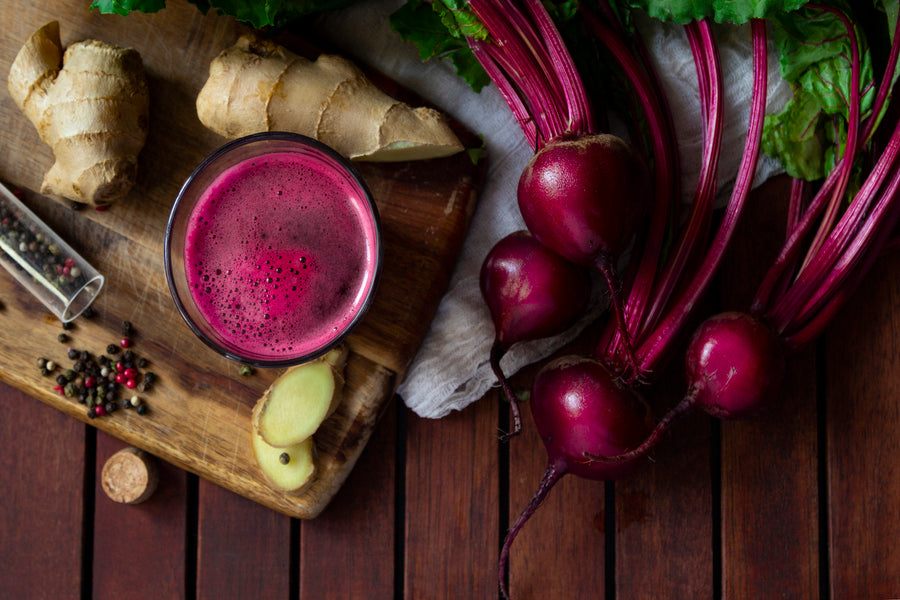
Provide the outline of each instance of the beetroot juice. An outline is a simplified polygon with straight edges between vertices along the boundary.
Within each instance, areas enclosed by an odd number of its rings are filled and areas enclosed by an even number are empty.
[[[333,160],[306,153],[280,151],[246,159],[223,170],[199,196],[187,222],[183,253],[186,284],[196,309],[212,330],[215,342],[230,353],[254,362],[284,362],[317,354],[345,334],[368,304],[377,274],[378,252],[377,218],[361,185]]]

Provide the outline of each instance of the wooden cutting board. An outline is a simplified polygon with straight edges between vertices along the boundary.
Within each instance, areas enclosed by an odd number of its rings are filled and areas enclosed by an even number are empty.
[[[226,140],[202,127],[193,108],[196,95],[205,80],[210,60],[246,29],[228,17],[201,14],[193,5],[173,0],[159,14],[122,17],[89,11],[87,0],[46,3],[0,0],[5,30],[0,43],[0,71],[4,79],[19,48],[35,29],[52,20],[60,21],[63,44],[91,37],[138,49],[143,58],[151,93],[151,128],[140,158],[138,182],[131,194],[105,212],[73,209],[28,192],[25,201],[107,278],[91,319],[77,318],[68,343],[56,341],[62,326],[6,272],[0,269],[0,379],[69,414],[187,470],[290,516],[314,518],[335,494],[351,470],[420,345],[451,275],[483,180],[484,160],[475,166],[466,154],[424,162],[357,165],[377,201],[383,226],[384,266],[377,298],[366,318],[348,339],[347,399],[316,435],[320,473],[315,484],[300,496],[273,491],[264,481],[251,455],[249,418],[253,404],[280,371],[259,370],[251,377],[239,375],[239,365],[217,355],[196,339],[176,311],[166,284],[163,263],[164,231],[168,213],[182,183],[202,158]],[[41,375],[35,361],[41,356],[68,366],[67,345],[99,354],[119,339],[122,320],[134,323],[134,353],[147,358],[159,381],[144,395],[150,410],[146,416],[123,410],[89,421],[84,406],[53,391],[54,380]],[[20,113],[4,87],[0,92],[0,179],[16,187],[36,191],[53,158],[30,122]],[[375,73],[372,78],[390,94],[419,104],[416,97]],[[281,37],[294,51],[311,56],[319,53],[307,43]],[[468,148],[479,146],[477,137],[454,125]],[[22,427],[40,427],[41,423],[22,423]]]

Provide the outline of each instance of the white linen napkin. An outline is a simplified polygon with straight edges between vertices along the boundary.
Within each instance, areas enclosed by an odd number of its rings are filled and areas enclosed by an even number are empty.
[[[349,57],[370,65],[414,91],[473,131],[484,136],[489,162],[487,177],[457,267],[427,336],[398,391],[408,407],[421,417],[440,418],[481,398],[496,381],[487,361],[495,329],[480,294],[478,277],[482,261],[495,242],[512,231],[525,228],[517,207],[515,192],[520,173],[533,153],[500,93],[491,85],[477,95],[457,76],[448,61],[421,62],[413,45],[404,42],[390,29],[388,18],[406,0],[369,0],[321,18],[319,25],[326,38]],[[644,19],[640,26],[671,104],[682,161],[685,201],[689,201],[699,173],[702,138],[694,63],[682,27]],[[720,197],[726,201],[740,162],[747,125],[752,75],[750,36],[748,27],[716,27],[723,75],[725,122],[719,172]],[[507,375],[546,356],[574,338],[594,314],[560,337],[515,345],[501,363]],[[769,61],[768,112],[781,107],[791,95],[790,87],[778,75],[777,58],[772,50]],[[781,170],[777,162],[762,155],[754,186]],[[594,313],[604,308],[595,302]]]

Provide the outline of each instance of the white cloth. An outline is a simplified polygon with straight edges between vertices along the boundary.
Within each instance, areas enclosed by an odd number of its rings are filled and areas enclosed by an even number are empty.
[[[318,24],[325,36],[350,58],[369,64],[414,91],[476,133],[483,134],[489,158],[489,171],[456,269],[427,336],[398,391],[408,407],[422,417],[439,418],[482,397],[497,382],[487,361],[495,330],[480,294],[478,278],[482,261],[495,242],[512,231],[526,228],[518,211],[515,194],[517,181],[532,152],[504,100],[493,85],[476,94],[456,75],[449,61],[421,62],[413,45],[404,42],[389,27],[388,18],[405,0],[368,0],[322,18]],[[702,142],[694,65],[682,27],[647,21],[640,24],[671,104],[681,153],[685,199],[689,200],[699,172]],[[724,81],[725,128],[720,161],[720,190],[729,191],[740,162],[746,130],[752,76],[750,37],[747,28],[717,28]],[[501,363],[507,375],[553,352],[578,334],[580,325],[561,337],[515,345]],[[769,65],[769,111],[783,104],[792,92],[778,75],[777,60],[771,51]],[[762,157],[755,185],[780,170],[776,161]]]

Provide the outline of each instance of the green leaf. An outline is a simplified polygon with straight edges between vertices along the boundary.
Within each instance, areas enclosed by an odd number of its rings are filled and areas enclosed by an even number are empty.
[[[486,35],[482,26],[472,14],[457,7],[457,3],[450,0],[446,0],[447,6],[438,2],[430,4],[421,0],[410,0],[390,16],[391,27],[406,41],[413,43],[417,48],[420,57],[423,61],[448,58],[454,66],[457,74],[465,80],[475,91],[479,91],[491,81],[469,48],[465,35],[482,38]]]
[[[312,14],[345,7],[358,0],[266,0],[262,1],[246,0],[190,0],[204,14],[211,8],[217,9],[220,13],[234,17],[257,28],[269,26],[281,26],[293,20]],[[131,12],[153,13],[165,7],[165,0],[94,0],[89,7],[98,9],[102,13],[127,15]]]
[[[132,11],[136,11],[144,13],[155,13],[165,7],[165,0],[95,0],[90,4],[90,9],[97,9],[100,13],[107,14],[112,14],[127,15]]]
[[[779,16],[773,22],[773,36],[778,49],[781,74],[793,87],[794,95],[781,112],[767,117],[763,134],[763,150],[771,156],[777,157],[790,175],[808,180],[822,179],[834,167],[838,153],[835,146],[843,146],[849,115],[848,99],[851,89],[851,64],[850,41],[843,23],[833,14],[816,10],[805,9],[792,14]],[[875,94],[872,60],[863,31],[855,27],[860,53],[860,112],[864,119],[870,111]],[[844,4],[842,10],[850,10]]]
[[[645,10],[652,17],[665,21],[684,23],[707,18],[719,23],[744,23],[753,18],[769,18],[775,15],[796,10],[806,4],[809,0],[625,0],[622,4]]]

